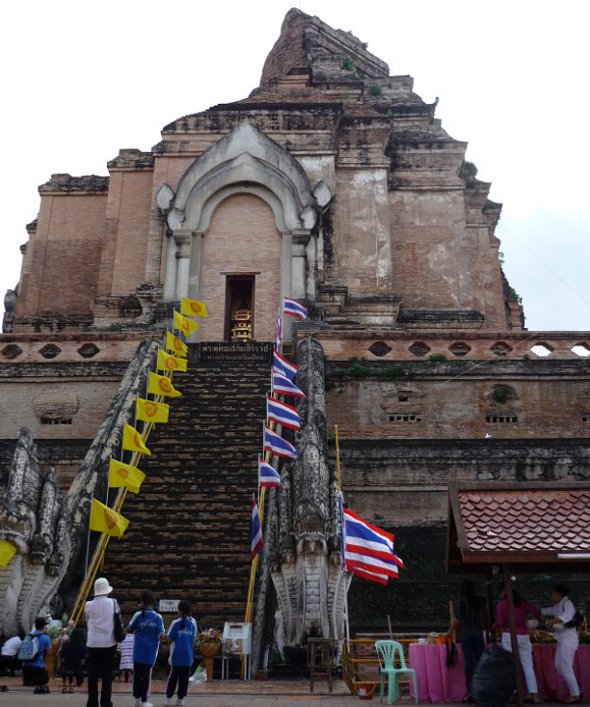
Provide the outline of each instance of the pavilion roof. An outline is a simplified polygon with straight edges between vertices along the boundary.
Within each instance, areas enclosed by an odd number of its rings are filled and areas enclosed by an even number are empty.
[[[590,482],[539,482],[518,483],[487,482],[483,483],[450,483],[449,488],[449,513],[447,551],[447,566],[450,572],[483,569],[495,564],[508,563],[527,571],[546,570],[590,570]]]

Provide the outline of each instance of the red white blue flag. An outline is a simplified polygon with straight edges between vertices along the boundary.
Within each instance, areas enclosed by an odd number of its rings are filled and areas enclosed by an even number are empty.
[[[271,376],[272,384],[272,392],[275,394],[279,394],[299,398],[305,398],[306,396],[289,378],[277,372],[273,371]]]
[[[258,506],[255,496],[252,499],[252,522],[251,545],[251,556],[253,560],[262,550],[264,544],[264,540],[261,528]]]
[[[298,370],[298,366],[289,361],[277,351],[273,350],[273,371],[283,375],[291,380],[293,380]]]
[[[267,421],[273,421],[276,423],[288,428],[298,430],[300,429],[300,418],[297,410],[292,406],[274,399],[267,396]]]
[[[280,350],[283,339],[283,330],[281,312],[279,311],[277,315],[276,326],[275,344],[277,350]]]
[[[297,449],[290,443],[264,424],[263,445],[264,450],[269,451],[275,456],[289,458],[297,458],[298,454]]]
[[[283,303],[283,312],[290,315],[295,316],[302,320],[304,320],[308,317],[309,313],[308,309],[304,306],[295,300],[285,297],[284,296]]]
[[[355,575],[371,581],[387,584],[389,578],[397,578],[399,574],[399,567],[404,568],[403,561],[394,553],[394,537],[391,533],[370,524],[349,509],[344,509],[343,513],[344,519],[343,539],[344,545],[344,557],[346,568]]]
[[[260,487],[277,487],[281,485],[281,478],[279,473],[269,464],[261,459],[259,459],[258,466],[258,483]]]

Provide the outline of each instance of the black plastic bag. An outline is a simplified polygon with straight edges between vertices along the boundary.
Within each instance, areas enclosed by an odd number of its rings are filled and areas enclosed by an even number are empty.
[[[446,657],[445,662],[446,666],[450,668],[456,666],[458,662],[458,656],[457,647],[455,643],[451,637],[447,636],[445,640],[446,648]]]
[[[479,661],[473,676],[471,693],[474,700],[480,707],[503,707],[516,689],[516,669],[513,655],[499,646],[495,645],[485,650]]]

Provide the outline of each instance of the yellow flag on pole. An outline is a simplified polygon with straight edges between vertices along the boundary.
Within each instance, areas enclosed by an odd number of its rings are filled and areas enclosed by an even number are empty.
[[[145,478],[145,474],[141,470],[134,466],[120,462],[111,458],[109,465],[109,487],[114,488],[125,487],[131,492],[135,494],[139,492],[141,485]]]
[[[104,533],[116,537],[121,537],[129,525],[129,521],[121,515],[102,503],[95,499],[92,500],[90,519],[90,530]]]
[[[169,405],[165,403],[161,403],[141,398],[137,398],[136,403],[136,419],[143,421],[157,423],[167,423],[169,415]]]
[[[206,305],[204,302],[184,297],[181,300],[181,314],[194,317],[196,316],[201,317],[208,317],[208,313]]]
[[[124,424],[123,431],[123,449],[129,451],[140,452],[148,456],[151,456],[151,452],[145,443],[142,436],[135,428],[128,424]]]
[[[184,316],[175,310],[174,312],[173,321],[174,328],[177,330],[182,331],[185,336],[188,336],[198,329],[199,327],[198,323]]]
[[[12,558],[16,553],[16,547],[11,543],[5,540],[0,540],[0,568],[8,565]]]
[[[157,369],[173,372],[175,371],[186,372],[187,370],[187,359],[178,358],[168,353],[161,349],[158,354],[157,363]]]
[[[167,331],[166,334],[166,341],[165,348],[170,352],[179,357],[186,357],[188,350],[188,346],[177,337],[172,334],[171,332]]]
[[[149,371],[148,376],[148,393],[156,395],[171,397],[181,397],[182,393],[174,388],[169,378]]]

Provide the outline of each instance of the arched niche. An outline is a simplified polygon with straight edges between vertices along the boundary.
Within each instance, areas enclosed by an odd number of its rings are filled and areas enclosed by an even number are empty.
[[[176,194],[170,201],[168,212],[168,223],[170,231],[164,290],[164,300],[174,301],[186,296],[197,298],[201,297],[202,267],[202,240],[206,235],[216,210],[226,200],[238,194],[252,195],[264,201],[272,211],[281,245],[279,297],[287,296],[314,301],[316,292],[317,244],[313,235],[318,207],[305,172],[292,155],[245,120],[231,132],[194,161],[180,180]],[[276,310],[280,302],[273,302],[268,305]]]

